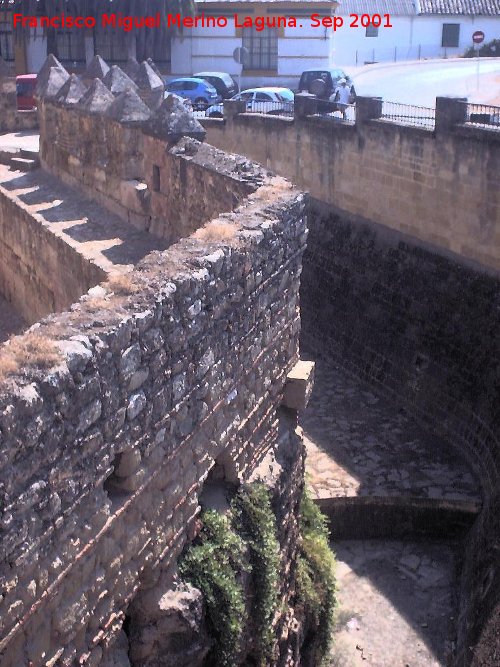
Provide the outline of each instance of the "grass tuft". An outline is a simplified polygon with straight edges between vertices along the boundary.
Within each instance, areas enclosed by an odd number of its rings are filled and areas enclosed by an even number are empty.
[[[193,235],[194,238],[205,241],[228,241],[235,238],[237,229],[234,225],[226,223],[214,221],[197,230]]]
[[[24,368],[33,368],[41,370],[49,368],[61,361],[62,357],[61,353],[55,345],[53,341],[42,335],[37,333],[27,333],[25,335],[13,338],[3,347],[0,359],[0,380],[15,374]]]

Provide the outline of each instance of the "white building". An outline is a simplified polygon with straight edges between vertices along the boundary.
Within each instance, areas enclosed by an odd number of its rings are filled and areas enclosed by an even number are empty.
[[[366,63],[460,56],[472,43],[472,33],[480,29],[485,35],[485,42],[500,38],[500,0],[340,0],[336,13],[344,19],[344,24],[334,35],[332,57],[336,64],[343,66],[362,65]]]
[[[227,26],[203,27],[184,29],[183,35],[173,39],[171,53],[171,76],[190,75],[199,71],[222,71],[231,73],[237,80],[241,74],[241,87],[247,87],[272,83],[285,86],[294,86],[303,70],[318,67],[324,68],[332,65],[333,40],[334,34],[333,29],[323,25],[323,18],[326,24],[331,23],[338,3],[334,0],[198,0],[196,4],[199,16],[227,19]],[[254,27],[241,27],[245,17],[259,17],[276,26],[258,30]],[[233,54],[237,47],[245,47],[249,52],[243,67],[234,60]],[[278,24],[278,17],[287,17],[287,25]],[[320,18],[311,19],[313,14]]]

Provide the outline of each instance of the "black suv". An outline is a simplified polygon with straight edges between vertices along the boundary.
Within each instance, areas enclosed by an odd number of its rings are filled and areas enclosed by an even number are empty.
[[[299,83],[299,87],[297,92],[307,92],[312,94],[327,103],[335,91],[341,79],[345,79],[350,89],[350,104],[354,103],[356,95],[354,86],[351,78],[342,69],[311,69],[303,71]]]
[[[232,77],[228,73],[222,72],[210,72],[200,72],[193,75],[193,77],[200,78],[208,82],[216,89],[218,94],[224,99],[229,99],[239,92],[239,87]]]

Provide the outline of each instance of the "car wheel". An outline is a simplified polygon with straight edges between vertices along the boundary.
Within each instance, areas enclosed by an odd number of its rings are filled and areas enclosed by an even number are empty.
[[[201,111],[205,111],[209,105],[206,99],[201,97],[195,99],[194,104],[195,109]]]
[[[209,115],[210,118],[223,118],[223,114],[221,112],[217,111],[213,112],[212,111]]]

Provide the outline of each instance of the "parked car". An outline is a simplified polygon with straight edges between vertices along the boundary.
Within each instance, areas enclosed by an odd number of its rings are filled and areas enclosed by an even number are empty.
[[[199,110],[204,110],[208,107],[221,101],[221,97],[210,83],[200,78],[190,77],[181,78],[175,79],[166,84],[165,89],[167,93],[173,93],[189,100],[192,104],[194,109]]]
[[[294,102],[294,94],[289,88],[275,87],[263,87],[244,90],[231,98],[233,100],[244,100],[246,103],[246,108],[247,112],[275,115],[286,113],[293,114]],[[223,113],[223,104],[210,106],[205,113],[210,117],[222,117]]]
[[[223,72],[201,72],[193,74],[193,77],[200,78],[207,81],[209,83],[215,88],[222,99],[229,99],[239,92],[239,87],[230,74]]]
[[[320,107],[320,111],[334,111],[337,107],[330,99],[335,93],[337,87],[341,79],[345,79],[350,89],[350,104],[354,104],[356,96],[354,85],[351,78],[341,69],[312,69],[303,71],[299,83],[298,92],[307,92],[314,95],[324,102]]]
[[[36,106],[36,102],[34,98],[34,94],[37,78],[37,74],[26,74],[24,75],[20,75],[16,77],[16,84],[17,106],[17,110],[33,110]]]

